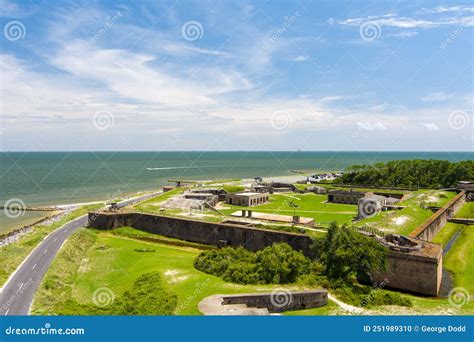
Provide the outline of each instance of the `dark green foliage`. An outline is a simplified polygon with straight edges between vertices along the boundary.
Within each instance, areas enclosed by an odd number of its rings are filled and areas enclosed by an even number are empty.
[[[134,251],[139,252],[155,252],[155,249],[145,248],[135,248]]]
[[[218,250],[206,251],[197,256],[194,262],[194,267],[203,272],[221,277],[226,281],[244,284],[281,284],[292,283],[296,281],[300,275],[307,274],[311,271],[311,261],[301,253],[293,249],[288,245],[283,243],[281,244],[275,244],[255,253],[248,251],[242,247],[234,248],[228,247]]]
[[[386,267],[386,261],[387,249],[375,240],[365,236],[345,226],[340,227],[335,223],[331,223],[327,234],[324,238],[316,239],[313,246],[316,257],[324,266],[326,276],[331,280],[338,280],[349,281],[350,277],[358,275],[362,277],[374,271],[383,271]]]
[[[128,315],[171,315],[177,304],[177,299],[176,295],[171,295],[163,288],[160,274],[156,272],[141,275],[135,282],[132,289],[124,293],[116,302],[117,314]]]
[[[365,185],[370,185],[391,187],[430,188],[442,188],[455,187],[458,181],[463,180],[474,180],[474,161],[471,160],[452,163],[448,161],[440,160],[400,160],[383,163],[377,163],[373,165],[355,165],[348,168],[343,176],[337,179],[338,183]]]
[[[329,285],[330,291],[340,300],[351,305],[370,308],[370,307],[391,305],[406,306],[408,307],[413,306],[411,300],[405,296],[399,293],[387,290],[382,287],[374,287],[364,286],[357,284],[338,281],[332,281]]]

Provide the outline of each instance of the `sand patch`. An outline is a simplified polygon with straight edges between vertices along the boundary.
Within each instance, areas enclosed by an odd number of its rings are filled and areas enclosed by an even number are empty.
[[[168,282],[172,284],[176,283],[181,282],[189,278],[187,275],[179,275],[183,273],[182,272],[178,270],[168,270],[164,272],[164,274],[167,278]]]
[[[78,273],[83,274],[81,273],[85,273],[90,269],[89,264],[89,259],[87,258],[85,258],[81,260],[80,268],[79,266],[78,271]]]
[[[392,221],[395,225],[399,226],[404,224],[410,220],[411,219],[407,216],[399,216],[394,218],[393,217]]]

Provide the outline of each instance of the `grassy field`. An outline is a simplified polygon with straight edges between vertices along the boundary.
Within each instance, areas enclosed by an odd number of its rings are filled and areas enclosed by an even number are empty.
[[[471,294],[474,294],[474,267],[472,267],[474,260],[474,230],[469,226],[465,226],[448,253],[446,255],[444,259],[444,267],[454,274],[454,280],[455,286],[465,287]]]
[[[180,187],[166,192],[160,195],[139,203],[133,207],[140,211],[151,213],[158,213],[160,208],[160,204],[172,197],[180,194],[189,188],[186,187]]]
[[[160,273],[165,281],[165,287],[178,296],[178,305],[175,313],[180,315],[199,314],[197,306],[200,300],[207,296],[220,293],[224,294],[269,291],[279,285],[263,285],[247,286],[228,283],[219,278],[197,271],[193,266],[194,259],[202,250],[199,245],[174,240],[176,244],[170,238],[166,243],[150,241],[141,241],[123,236],[119,229],[113,232],[102,232],[84,228],[74,234],[62,249],[50,268],[37,293],[32,312],[36,314],[60,314],[70,298],[82,303],[91,303],[94,291],[103,287],[109,288],[116,297],[130,289],[136,279],[142,274],[156,271]],[[156,235],[140,232],[141,237],[157,237]],[[131,228],[127,228],[126,235],[130,233]]]
[[[359,221],[358,225],[367,225],[375,227],[385,232],[407,235],[433,215],[433,211],[424,208],[429,205],[438,206],[442,206],[455,196],[456,194],[452,192],[419,190],[407,195],[405,199],[397,204],[401,206],[406,206],[404,209],[395,211],[389,211],[381,212],[372,217]]]
[[[298,215],[302,217],[314,218],[316,225],[321,224],[326,225],[333,221],[340,223],[348,223],[352,221],[356,215],[357,209],[355,205],[337,204],[324,202],[328,199],[326,195],[317,195],[312,193],[300,194],[290,194],[274,194],[269,196],[269,203],[253,207],[248,207],[225,205],[226,209],[220,210],[224,213],[229,214],[238,210],[245,210],[249,209],[257,212],[286,215]],[[298,207],[292,207],[292,203]]]
[[[451,239],[457,232],[465,227],[464,225],[457,224],[448,222],[436,235],[433,239],[432,242],[441,244],[444,249],[448,243]]]
[[[34,227],[32,232],[21,237],[19,240],[4,247],[0,248],[0,286],[3,286],[10,274],[14,272],[21,263],[42,240],[51,232],[68,222],[80,216],[85,214],[89,211],[100,208],[103,204],[95,204],[80,207],[56,222],[46,225],[39,225]]]
[[[226,282],[219,278],[196,270],[193,266],[194,259],[201,251],[210,247],[163,237],[124,227],[111,231],[98,231],[84,228],[75,233],[63,247],[47,273],[37,293],[32,310],[33,314],[61,314],[68,306],[70,299],[85,304],[92,304],[93,294],[97,289],[107,287],[116,298],[129,290],[137,278],[142,274],[155,271],[161,274],[166,289],[178,296],[178,305],[175,314],[184,315],[198,315],[197,303],[205,297],[216,294],[246,293],[271,290],[282,285],[239,285]],[[413,300],[413,307],[376,307],[366,311],[367,314],[465,314],[474,312],[469,304],[459,309],[450,305],[447,299],[426,298],[403,294]],[[472,271],[467,271],[468,263],[457,260],[469,254],[468,258],[473,258],[472,243],[472,236],[466,236],[456,242],[456,253],[447,256],[446,262],[455,276],[455,286],[466,286],[472,291]],[[348,314],[330,301],[326,307],[284,313],[290,315],[325,315]],[[284,288],[301,289],[308,287],[295,285],[288,286]],[[87,314],[87,312],[77,312],[77,314]]]
[[[456,213],[455,217],[462,218],[474,218],[474,202],[466,202],[460,210]]]

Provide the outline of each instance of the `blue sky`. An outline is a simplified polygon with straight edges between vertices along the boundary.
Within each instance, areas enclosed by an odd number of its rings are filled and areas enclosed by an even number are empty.
[[[437,151],[474,150],[473,95],[473,42],[474,6],[472,1],[227,1],[217,0],[185,1],[0,1],[1,24],[3,28],[1,39],[1,149],[34,151],[53,150],[362,150],[433,150]]]

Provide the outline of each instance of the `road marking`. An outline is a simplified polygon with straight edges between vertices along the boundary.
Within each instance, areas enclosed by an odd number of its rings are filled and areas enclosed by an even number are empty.
[[[22,282],[19,287],[19,289],[20,291],[23,285],[23,282]]]
[[[7,315],[10,309],[8,309],[5,313],[5,317]]]
[[[53,242],[57,241],[57,239],[56,237],[53,241]]]
[[[32,269],[36,269],[35,268],[37,265],[38,264],[34,264],[32,268]]]
[[[44,252],[45,255],[47,253],[47,249],[45,249]]]

